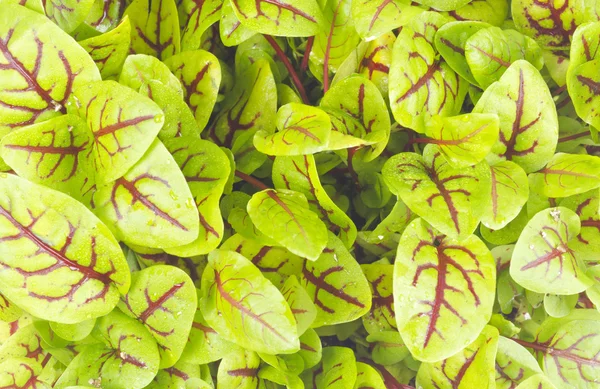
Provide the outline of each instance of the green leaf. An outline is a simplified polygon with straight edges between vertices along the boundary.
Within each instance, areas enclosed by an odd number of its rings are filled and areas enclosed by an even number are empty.
[[[94,0],[49,0],[43,2],[46,14],[49,19],[55,23],[66,32],[70,33],[74,30],[85,20],[93,5]]]
[[[262,387],[261,382],[257,376],[261,361],[259,356],[253,351],[240,349],[235,351],[224,357],[219,365],[217,375],[217,379],[219,386],[230,388],[249,389],[258,388]]]
[[[23,312],[20,308],[13,303],[1,294],[0,295],[0,321],[11,323],[16,321],[22,316]]]
[[[373,297],[370,311],[361,318],[364,326],[368,333],[372,334],[384,331],[392,330],[396,330],[396,323],[394,309],[393,284],[393,272],[394,266],[390,264],[384,264],[372,263],[374,264],[361,265],[362,270],[366,277],[370,285],[371,293]]]
[[[500,229],[506,226],[518,216],[526,202],[529,196],[529,184],[527,176],[521,167],[515,163],[510,161],[503,161],[495,164],[490,167],[491,173],[491,207],[487,207],[481,219],[482,224],[487,227],[496,230]]]
[[[255,194],[248,203],[247,210],[249,215],[257,229],[270,238],[276,241],[294,254],[313,260],[317,259],[327,244],[327,229],[325,225],[318,217],[316,213],[309,209],[308,201],[303,194],[292,190],[282,189],[278,190],[268,189]]]
[[[431,143],[437,144],[441,153],[451,166],[458,168],[474,165],[484,160],[497,140],[499,131],[498,126],[498,116],[494,114],[466,114],[447,118],[442,118],[438,116],[432,118],[427,127],[426,134],[434,139]]]
[[[424,11],[422,9],[411,5],[409,1],[405,0],[367,0],[365,1],[356,1],[352,2],[352,18],[354,21],[356,30],[360,37],[368,41],[372,41],[380,36],[406,24],[419,13]]]
[[[221,241],[224,231],[223,219],[218,204],[228,178],[230,171],[229,161],[224,152],[212,143],[201,139],[189,137],[179,137],[167,141],[166,145],[180,168],[187,182],[197,208],[200,222],[198,235],[194,241],[183,246],[169,248],[165,250],[173,255],[184,256],[192,256],[206,254],[216,248]]]
[[[432,12],[425,12],[411,20],[409,24],[403,27],[394,45],[389,77],[390,89],[389,93],[391,110],[397,122],[403,126],[421,133],[425,132],[425,124],[433,115],[450,116],[456,115],[460,109],[467,91],[467,84],[452,69],[447,63],[440,59],[434,47],[434,34],[447,21],[443,16]]]
[[[600,187],[600,157],[597,156],[557,153],[553,157],[544,168],[533,176],[541,176],[539,181],[543,181],[541,190],[544,195],[555,198],[573,196]]]
[[[17,358],[26,358],[36,362],[41,363],[48,354],[43,347],[43,340],[33,324],[27,324],[19,328],[4,342],[0,348],[0,362],[2,362]]]
[[[88,346],[74,358],[53,388],[62,389],[72,385],[87,384],[91,382],[101,383],[103,388],[125,388],[138,389],[146,387],[157,374],[160,359],[158,349],[155,341],[144,325],[117,310],[99,319],[93,335],[103,343]]]
[[[281,292],[288,303],[297,323],[297,332],[300,336],[305,333],[308,328],[312,325],[317,315],[317,311],[311,297],[308,294],[306,290],[302,288],[296,277],[292,274],[287,280],[281,288]]]
[[[354,353],[351,349],[344,347],[327,347],[323,349],[323,356],[321,368],[305,372],[302,377],[306,387],[308,381],[316,384],[316,389],[344,389],[353,388],[357,380],[357,372],[358,372],[356,360]]]
[[[541,374],[538,374],[531,377],[515,388],[518,389],[556,389],[551,380],[545,376]]]
[[[130,46],[131,26],[128,17],[125,17],[117,27],[110,31],[98,36],[89,38],[78,43],[91,55],[99,70],[101,75],[104,79],[111,78],[115,78],[119,74],[128,54]]]
[[[224,0],[221,12],[221,19],[219,25],[220,38],[225,46],[235,46],[245,41],[256,34],[256,31],[250,29],[242,25],[234,10],[232,3],[232,0]]]
[[[164,265],[156,265],[132,274],[132,285],[129,291],[121,300],[119,307],[123,312],[141,322],[155,338],[158,345],[161,358],[160,367],[165,368],[173,366],[179,359],[187,342],[197,304],[196,293],[193,282],[184,271],[172,266]]]
[[[95,326],[96,320],[92,319],[90,320],[86,320],[82,322],[74,324],[69,324],[50,322],[50,329],[57,335],[61,338],[66,340],[75,342],[80,341],[84,339],[91,333]]]
[[[47,389],[51,388],[52,381],[50,377],[44,377],[43,372],[43,368],[41,364],[30,359],[26,358],[15,358],[6,361],[0,364],[0,386],[7,388],[18,388]]]
[[[534,66],[523,60],[518,60],[511,65],[498,81],[487,88],[473,110],[477,113],[496,113],[500,120],[500,136],[487,158],[489,163],[505,160],[513,161],[519,165],[528,173],[541,169],[552,157],[555,151],[558,138],[558,121],[554,102],[547,86],[539,72]]]
[[[494,82],[500,79],[513,62],[519,60],[526,60],[540,71],[544,64],[541,50],[537,43],[532,39],[513,30],[503,30],[498,27],[489,27],[476,32],[467,39],[465,43],[465,57],[473,76],[480,87],[484,90]]]
[[[96,172],[96,176],[99,184],[112,182],[121,177],[140,159],[148,149],[162,126],[164,119],[164,115],[158,106],[149,99],[113,81],[103,81],[88,84],[84,87],[77,89],[74,95],[79,115],[85,119],[93,134],[92,147],[92,162]]]
[[[332,87],[321,100],[320,105],[330,116],[333,130],[331,134],[328,149],[335,150],[344,148],[368,146],[361,151],[361,159],[367,162],[373,160],[382,153],[389,138],[391,125],[388,112],[384,101],[378,89],[372,82],[361,76],[354,76],[343,80]]]
[[[536,214],[528,223],[518,240],[511,260],[510,269],[511,276],[517,283],[530,290],[540,293],[551,293],[563,295],[573,294],[581,292],[591,285],[591,281],[585,274],[576,253],[569,247],[569,243],[572,239],[576,238],[580,231],[580,220],[576,213],[564,207],[557,207],[543,210]]]
[[[300,336],[300,351],[297,352],[303,359],[305,363],[305,368],[309,369],[317,365],[321,361],[322,357],[322,346],[321,341],[316,331],[312,329],[308,329],[304,334]]]
[[[566,316],[573,310],[578,302],[579,296],[578,294],[566,295],[546,294],[544,297],[544,308],[549,316],[558,318]]]
[[[451,11],[456,10],[468,4],[472,0],[446,0],[442,1],[438,0],[418,0],[416,2],[425,6],[430,7],[436,10],[443,11]]]
[[[435,388],[444,389],[464,389],[476,387],[483,388],[495,388],[494,373],[494,360],[498,344],[498,330],[492,327],[486,326],[476,339],[469,345],[461,351],[450,357],[441,361],[434,363],[423,363],[420,367],[417,376],[417,385],[424,389],[431,389]]]
[[[446,62],[452,69],[471,84],[478,85],[478,83],[473,75],[466,58],[465,47],[469,38],[479,31],[490,26],[486,23],[474,21],[457,21],[447,23],[440,27],[435,35],[435,47]]]
[[[321,216],[321,221],[325,222],[330,230],[336,232],[347,248],[351,248],[357,236],[356,227],[351,218],[338,207],[328,195],[322,186],[320,181],[314,156],[308,155],[295,157],[277,157],[274,162],[272,171],[274,184],[277,189],[288,189],[297,191],[305,195],[308,201],[311,210]]]
[[[152,81],[157,81],[176,92],[183,97],[183,89],[179,80],[170,70],[165,64],[156,58],[148,55],[140,54],[128,56],[125,61],[119,77],[119,83],[128,86],[132,89],[148,96],[150,90],[149,86]]]
[[[359,44],[360,38],[354,27],[354,23],[351,14],[352,1],[348,0],[325,0],[322,5],[324,19],[314,39],[314,43],[310,55],[310,60],[311,70],[316,77],[323,80],[324,89],[326,93],[329,86],[329,72],[335,73],[346,58],[355,48]]]
[[[0,251],[2,259],[0,266],[4,269],[0,276],[0,286],[4,295],[25,310],[42,319],[65,323],[74,323],[107,314],[118,303],[119,293],[126,293],[130,283],[129,271],[121,250],[111,233],[86,207],[62,193],[31,183],[12,175],[0,178],[0,190],[1,240]]]
[[[208,389],[212,389],[213,387],[201,378],[201,367],[197,365],[189,363],[186,361],[180,361],[174,366],[165,369],[159,370],[156,376],[150,384],[145,388],[150,389],[172,389],[185,388]]]
[[[180,49],[180,33],[177,7],[174,0],[133,0],[126,10],[124,16],[128,16],[132,25],[131,34],[131,49],[134,54],[146,54],[151,55],[163,60],[179,53]]]
[[[254,145],[259,152],[269,155],[281,156],[284,155],[300,155],[313,154],[320,151],[327,150],[331,131],[331,122],[329,116],[322,110],[318,108],[296,103],[291,103],[280,107],[277,113],[276,123],[278,131],[272,134],[264,130],[258,131],[253,138]]]
[[[391,192],[399,196],[406,204],[413,211],[443,233],[451,237],[459,239],[467,237],[474,231],[488,204],[491,190],[490,170],[488,164],[483,161],[474,166],[458,169],[452,168],[444,159],[437,145],[429,145],[425,148],[423,156],[413,153],[401,153],[390,158],[383,167],[382,174]]]
[[[370,310],[372,301],[369,284],[358,263],[336,236],[329,232],[329,240],[325,249],[316,261],[305,261],[302,271],[301,284],[313,298],[313,302],[317,308],[317,316],[312,325],[313,328],[330,325],[350,322],[359,318]]]
[[[87,17],[85,22],[95,29],[100,32],[107,32],[118,24],[120,16],[123,10],[125,5],[118,0],[95,0],[90,12]]]
[[[358,65],[357,72],[374,83],[377,86],[385,100],[389,100],[389,70],[391,63],[393,48],[396,37],[392,32],[389,32],[370,42],[369,42],[362,57],[358,59]],[[355,4],[361,4],[357,2]]]
[[[202,129],[206,126],[216,100],[221,80],[221,69],[217,58],[209,52],[202,50],[191,51],[172,56],[164,62],[180,81],[183,87],[185,100],[194,114],[199,128]]]
[[[202,276],[202,300],[201,311],[206,320],[221,336],[247,349],[273,354],[297,352],[299,348],[299,343],[295,320],[287,303],[277,288],[260,273],[259,269],[243,256],[231,251],[216,250],[209,254],[209,263]]]
[[[230,0],[236,15],[244,26],[254,31],[264,34],[278,36],[298,37],[311,36],[317,32],[319,26],[322,22],[322,16],[316,0],[305,0],[301,2],[284,1],[250,0]]]
[[[119,239],[136,245],[159,248],[180,246],[189,243],[198,236],[199,226],[199,217],[193,211],[195,207],[192,195],[184,177],[173,158],[165,147],[159,140],[155,140],[144,157],[123,176],[108,184],[98,187],[94,195],[94,212],[112,228]]]
[[[181,47],[183,52],[201,49],[202,36],[205,31],[214,23],[218,21],[221,15],[221,9],[223,4],[223,0],[209,0],[203,1],[185,0],[181,2],[181,7],[188,18],[182,33],[181,40]]]
[[[416,219],[405,230],[399,243],[394,270],[394,300],[397,326],[403,339],[414,358],[429,362],[435,362],[452,356],[474,340],[490,319],[494,300],[496,268],[494,258],[483,242],[477,236],[472,235],[460,241],[442,235],[421,219]]]
[[[457,20],[478,21],[501,27],[505,21],[509,12],[510,4],[508,0],[474,0],[464,6],[453,11],[448,12],[447,14]]]
[[[498,348],[496,356],[495,368],[496,374],[496,389],[507,389],[514,388],[521,383],[525,381],[530,377],[542,372],[535,358],[522,346],[510,339],[500,336],[498,340]]]
[[[73,91],[83,85],[100,79],[100,74],[94,63],[85,51],[69,36],[45,17],[35,12],[11,3],[3,3],[2,7],[3,11],[0,17],[0,51],[4,63],[0,67],[0,76],[3,80],[0,87],[0,134],[4,135],[12,129],[48,119],[66,112],[65,106]]]
[[[89,173],[92,167],[89,157],[92,144],[92,135],[84,120],[75,115],[63,115],[46,121],[17,129],[3,138],[0,153],[5,162],[21,177],[57,190],[79,199],[94,185],[94,176]]]

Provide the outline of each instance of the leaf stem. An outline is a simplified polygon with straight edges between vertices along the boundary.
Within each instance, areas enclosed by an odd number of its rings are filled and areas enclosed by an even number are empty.
[[[269,187],[257,179],[251,176],[236,170],[235,172],[235,176],[250,184],[261,191],[264,190],[270,189]]]
[[[510,339],[523,346],[529,348],[542,352],[547,352],[548,348],[545,346],[541,344],[534,342],[525,341],[517,338],[510,338]]]
[[[305,90],[299,77],[288,58],[274,38],[268,35],[264,35],[266,39],[276,52],[278,57],[282,62],[288,71],[293,83],[301,96],[302,100],[305,104],[310,104]]]
[[[308,68],[308,64],[311,50],[314,43],[314,36],[307,38],[306,48],[304,52],[304,53],[300,69],[301,73],[305,73]]]

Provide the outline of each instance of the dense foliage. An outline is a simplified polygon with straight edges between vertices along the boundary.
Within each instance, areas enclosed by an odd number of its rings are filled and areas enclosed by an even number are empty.
[[[317,389],[533,389],[600,388],[600,165],[600,0],[123,0],[0,0],[0,388]]]

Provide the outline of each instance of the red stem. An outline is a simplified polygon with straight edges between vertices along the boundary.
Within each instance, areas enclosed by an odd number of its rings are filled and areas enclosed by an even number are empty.
[[[307,39],[306,47],[301,65],[301,69],[300,69],[302,73],[305,73],[308,68],[308,64],[311,50],[314,43],[314,36],[313,36]]]
[[[558,140],[559,143],[577,139],[589,135],[590,133],[589,131],[586,131],[582,132],[574,134],[560,138]]]
[[[443,144],[443,142],[438,140],[426,138],[413,138],[409,140],[407,144],[410,145],[417,143],[420,144]]]
[[[515,338],[510,338],[510,339],[523,346],[529,348],[542,352],[546,352],[548,349],[547,347],[534,342],[530,342]]]
[[[256,188],[260,190],[262,190],[271,189],[263,183],[257,179],[251,176],[236,170],[235,172],[235,176],[241,179],[250,184]]]
[[[266,39],[276,52],[279,58],[287,69],[289,73],[293,83],[301,96],[302,100],[305,104],[310,104],[305,90],[299,77],[288,58],[283,51],[274,38],[268,35],[264,35]]]

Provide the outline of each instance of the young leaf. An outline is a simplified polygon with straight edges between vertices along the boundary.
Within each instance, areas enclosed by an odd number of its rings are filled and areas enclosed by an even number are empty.
[[[368,43],[363,56],[359,60],[357,72],[372,81],[378,88],[385,100],[389,99],[389,70],[391,63],[393,48],[396,37],[391,31]],[[358,2],[352,4],[359,4]]]
[[[337,71],[339,67],[358,44],[360,39],[354,27],[353,20],[351,16],[351,8],[352,2],[348,0],[325,0],[322,7],[324,16],[324,20],[321,27],[315,37],[310,56],[311,69],[318,78],[323,80],[324,91],[327,92],[329,85],[329,73]]]
[[[300,336],[312,325],[317,315],[317,311],[311,297],[308,294],[306,290],[302,288],[296,277],[292,274],[287,280],[281,288],[281,292],[288,303],[297,323],[297,333]]]
[[[174,247],[189,243],[198,236],[199,226],[199,217],[194,211],[194,203],[192,195],[184,177],[173,158],[165,147],[159,140],[155,140],[144,157],[123,176],[106,185],[99,186],[94,195],[94,212],[110,226],[121,240],[137,245],[157,248]]]
[[[22,316],[23,312],[20,308],[13,303],[0,293],[0,321],[11,323],[16,321]],[[0,339],[0,344],[2,343]]]
[[[530,377],[542,372],[535,358],[522,346],[510,339],[500,336],[498,340],[498,347],[495,364],[496,378],[496,389],[509,389],[517,387],[521,383],[525,381]]]
[[[469,3],[472,0],[447,0],[441,2],[437,0],[419,0],[415,2],[425,6],[430,7],[436,10],[443,11],[453,11],[459,9]]]
[[[513,30],[503,30],[497,27],[489,27],[476,32],[467,39],[465,43],[465,57],[473,76],[481,88],[485,90],[494,82],[500,79],[503,74],[510,66],[514,62],[521,59],[527,61],[539,70],[543,67],[543,58],[540,48],[534,40]]]
[[[486,326],[476,339],[463,350],[448,358],[435,363],[425,363],[421,364],[417,376],[417,385],[424,389],[464,389],[476,387],[487,388],[494,388],[494,358],[496,354],[498,342],[498,330],[490,326]]]
[[[351,349],[344,347],[327,347],[322,349],[323,355],[322,364],[319,369],[315,369],[303,373],[302,377],[306,387],[308,382],[316,383],[316,388],[331,389],[341,389],[354,388],[357,378],[357,367],[355,355]]]
[[[498,116],[494,114],[467,114],[447,118],[433,117],[427,125],[426,134],[434,139],[428,142],[438,145],[440,151],[451,166],[458,168],[475,165],[483,160],[489,153],[492,147],[497,141],[499,132],[498,123]]]
[[[25,310],[42,319],[65,323],[73,323],[104,315],[111,311],[118,302],[119,293],[127,293],[130,282],[129,270],[121,250],[111,233],[86,207],[62,193],[33,184],[15,176],[0,177],[0,209],[2,232],[0,250],[1,256],[0,267],[4,268],[0,275],[3,294]]]
[[[256,34],[256,31],[250,29],[242,25],[234,10],[232,3],[233,0],[224,0],[221,12],[221,17],[219,25],[219,34],[222,41],[225,46],[236,46],[250,38]]]
[[[76,90],[75,97],[79,115],[84,118],[93,135],[92,146],[92,157],[98,183],[109,183],[123,176],[147,151],[163,124],[164,116],[159,107],[149,99],[113,81],[102,81],[88,84]]]
[[[166,145],[185,177],[198,210],[200,223],[198,235],[194,241],[183,246],[165,249],[169,253],[180,256],[193,256],[206,254],[216,248],[221,241],[224,231],[223,221],[218,203],[230,173],[229,161],[225,153],[212,143],[201,139],[190,137],[179,137],[167,141]]]
[[[320,151],[327,150],[331,131],[331,121],[328,115],[322,110],[318,108],[296,103],[291,103],[280,107],[277,113],[276,123],[278,132],[271,134],[264,130],[258,131],[253,138],[254,145],[259,152],[269,155],[281,156],[284,155],[300,155],[313,154]]]
[[[161,368],[167,368],[173,366],[179,359],[187,342],[197,304],[196,293],[193,282],[183,270],[167,265],[156,265],[132,274],[132,285],[129,291],[121,300],[118,307],[127,315],[140,321],[154,337],[159,347]]]
[[[515,388],[518,389],[556,389],[552,382],[549,378],[542,374],[538,374],[533,376],[526,380]]]
[[[217,250],[209,254],[209,263],[202,276],[202,298],[201,311],[207,322],[223,337],[247,349],[272,354],[293,353],[299,350],[299,342],[295,321],[290,308],[282,295],[272,283],[268,281],[250,261],[236,252]]]
[[[335,231],[348,249],[353,245],[356,238],[356,227],[350,217],[339,208],[328,195],[322,186],[320,181],[316,163],[314,157],[309,155],[294,157],[277,157],[274,162],[272,171],[274,184],[277,189],[286,189],[298,191],[306,196],[311,210],[321,216],[321,220],[327,224],[330,230]]]
[[[155,341],[144,325],[116,310],[99,319],[94,334],[103,343],[97,343],[87,347],[73,359],[54,387],[58,389],[64,389],[72,385],[87,384],[91,381],[101,383],[104,388],[123,388],[140,389],[146,387],[157,374],[159,363],[159,353]]]
[[[201,1],[193,0],[185,0],[180,3],[183,11],[188,18],[182,33],[181,42],[181,48],[183,52],[201,49],[201,45],[203,33],[214,23],[218,21],[221,15],[221,11],[223,0],[205,0]]]
[[[456,20],[461,21],[478,21],[501,27],[502,27],[509,13],[510,3],[506,0],[474,0],[458,9],[444,14],[446,14]]]
[[[58,336],[63,339],[74,342],[80,341],[84,339],[91,333],[94,328],[96,323],[96,319],[92,319],[90,320],[86,320],[82,322],[74,324],[68,324],[52,322],[49,323],[50,326],[50,330],[54,332]]]
[[[555,198],[573,196],[600,187],[600,157],[588,155],[580,155],[561,153],[556,153],[544,168],[534,175],[543,177],[543,185],[541,189],[544,195]]]
[[[567,316],[575,307],[578,302],[579,296],[578,294],[566,295],[546,294],[544,297],[544,308],[548,315],[552,317],[558,318]]]
[[[184,388],[211,389],[214,387],[201,378],[201,367],[195,364],[192,364],[185,361],[180,361],[174,366],[165,369],[159,370],[156,376],[150,384],[145,388],[150,389],[171,389]]]
[[[254,194],[247,205],[247,211],[255,226],[264,234],[285,247],[291,252],[314,261],[320,256],[327,243],[327,227],[309,207],[306,197],[301,193],[295,191],[283,189],[278,190],[268,189]]]
[[[85,23],[102,33],[107,32],[118,24],[120,16],[126,5],[120,0],[95,0],[89,13],[86,18]]]
[[[0,19],[0,53],[3,62],[0,66],[0,76],[3,80],[0,87],[0,134],[4,135],[12,129],[47,119],[65,113],[67,100],[75,89],[90,82],[100,80],[100,74],[94,63],[84,50],[68,35],[44,16],[20,6],[4,2]]]
[[[301,2],[297,2],[280,0],[271,1],[265,0],[230,0],[236,15],[244,26],[254,31],[264,34],[279,36],[297,37],[310,36],[314,35],[318,30],[319,25],[322,23],[322,15],[316,0],[306,0]]]
[[[96,64],[103,79],[114,78],[119,74],[128,54],[130,46],[131,26],[128,18],[126,16],[117,27],[110,31],[98,36],[89,38],[78,43],[90,54]]]
[[[181,96],[183,96],[183,89],[179,80],[170,70],[165,64],[156,58],[148,55],[140,54],[128,56],[125,61],[119,77],[119,83],[128,86],[132,89],[148,96],[149,84],[153,81],[158,81]]]
[[[305,261],[300,282],[312,298],[317,310],[317,316],[312,325],[313,328],[329,325],[349,322],[357,319],[370,310],[372,301],[369,284],[356,260],[348,251],[340,240],[333,234],[329,233],[329,240],[323,252],[316,261]]]
[[[600,191],[596,189],[589,192],[567,198],[561,201],[560,205],[570,209],[576,213],[579,217],[581,222],[581,228],[578,236],[568,244],[577,253],[577,257],[586,262],[595,260],[600,250],[600,206],[599,199]]]
[[[435,362],[450,357],[476,338],[491,316],[494,298],[496,268],[494,258],[483,242],[473,235],[459,241],[442,235],[421,219],[416,219],[405,230],[399,243],[394,270],[394,300],[397,326],[403,339],[414,358],[429,362]]]
[[[39,363],[27,358],[16,358],[0,363],[0,384],[2,388],[29,389],[51,389],[52,380],[48,376],[44,377],[43,370],[43,366]]]
[[[131,49],[134,54],[146,54],[151,55],[163,60],[180,52],[180,33],[177,6],[174,0],[133,0],[126,10],[124,16],[128,16],[131,22]]]
[[[444,159],[437,145],[429,145],[425,148],[423,156],[413,153],[402,153],[394,156],[387,161],[382,170],[385,181],[392,192],[400,197],[413,211],[446,235],[459,239],[467,237],[474,231],[488,204],[491,190],[490,170],[488,165],[483,161],[474,166],[458,169],[452,168]]]
[[[396,329],[396,323],[394,309],[393,284],[393,272],[394,266],[390,264],[376,264],[360,265],[370,285],[371,291],[373,297],[370,311],[362,317],[363,325],[369,334],[373,334],[378,332]]]
[[[221,80],[221,69],[216,57],[210,53],[202,50],[198,50],[191,52],[187,52],[173,56],[164,62],[180,81],[184,89],[184,94],[185,100],[195,116],[199,128],[202,129],[206,126],[216,100]]]
[[[217,376],[218,383],[224,387],[245,389],[256,388],[261,388],[261,381],[258,377],[258,373],[261,362],[260,357],[253,351],[240,349],[234,351],[224,358],[219,365]]]
[[[540,293],[573,294],[581,292],[591,285],[591,280],[585,275],[575,252],[569,247],[569,242],[580,233],[580,220],[576,213],[564,207],[557,207],[543,210],[536,214],[528,223],[517,242],[510,265],[510,274],[515,281],[527,289]]]
[[[490,167],[491,173],[491,207],[487,207],[481,219],[482,224],[491,229],[497,230],[506,226],[519,215],[529,196],[529,184],[527,176],[522,168],[514,162],[508,161],[503,161],[495,164]]]
[[[452,69],[448,64],[441,60],[434,47],[434,34],[447,21],[442,15],[431,12],[424,12],[412,20],[408,25],[403,27],[395,42],[389,76],[390,89],[389,94],[391,110],[397,122],[403,126],[421,133],[425,132],[425,124],[433,115],[450,116],[458,114],[467,91],[467,84]]]
[[[528,173],[541,169],[553,157],[558,139],[558,121],[554,102],[547,86],[539,72],[534,66],[523,60],[518,60],[513,63],[497,82],[487,88],[473,110],[476,113],[496,113],[500,120],[500,134],[498,142],[492,147],[491,153],[487,158],[490,163],[505,160],[513,161],[519,165]]]

